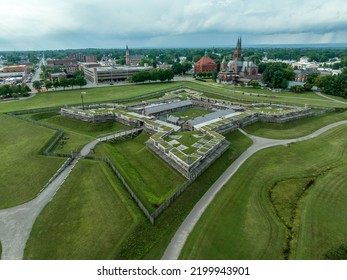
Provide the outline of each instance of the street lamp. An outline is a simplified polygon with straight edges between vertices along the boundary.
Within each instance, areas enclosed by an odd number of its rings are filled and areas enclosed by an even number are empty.
[[[81,92],[82,108],[84,111],[84,104],[83,95],[87,93],[85,92]]]

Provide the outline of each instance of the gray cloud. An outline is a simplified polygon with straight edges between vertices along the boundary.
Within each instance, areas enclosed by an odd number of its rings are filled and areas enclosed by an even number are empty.
[[[343,0],[289,0],[285,1],[261,0],[179,0],[174,1],[158,0],[98,0],[62,0],[58,2],[51,0],[12,0],[1,4],[0,15],[2,22],[0,26],[0,49],[9,48],[42,48],[92,47],[97,46],[112,47],[116,44],[136,43],[138,47],[142,45],[155,44],[162,46],[172,45],[174,39],[183,46],[192,46],[197,44],[212,45],[220,45],[228,33],[230,37],[240,34],[252,43],[261,42],[266,39],[274,43],[280,43],[284,40],[294,43],[304,43],[308,41],[320,43],[339,42],[346,42],[347,12],[347,2]]]

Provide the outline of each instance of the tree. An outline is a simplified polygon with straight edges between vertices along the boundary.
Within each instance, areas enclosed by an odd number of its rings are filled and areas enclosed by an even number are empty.
[[[165,72],[165,76],[167,81],[171,81],[174,77],[174,74],[172,70],[170,69],[164,70]]]
[[[59,80],[54,80],[53,82],[53,86],[56,90],[60,85],[60,84]]]
[[[84,72],[80,70],[76,70],[78,71],[74,71],[72,74],[73,77],[76,78],[80,77],[84,77]]]
[[[258,81],[253,81],[249,82],[250,83],[248,84],[254,88],[260,88],[260,85]]]
[[[144,66],[146,64],[152,66],[152,64],[153,64],[151,59],[147,58],[142,58],[140,62],[139,63],[140,66]]]
[[[306,79],[307,83],[311,84],[315,84],[316,81],[319,75],[317,74],[319,73],[310,73],[308,74]]]
[[[83,85],[84,86],[88,84],[87,83],[86,79],[80,76],[81,77],[77,77],[75,80],[77,81],[75,81],[76,83],[74,84],[80,86],[81,89]]]
[[[77,85],[76,80],[75,78],[69,78],[71,79],[67,79],[68,85],[69,86],[73,87],[72,88],[72,90],[74,86]]]
[[[65,88],[69,86],[69,82],[66,78],[62,78],[60,81],[60,86],[62,86],[65,91]]]
[[[164,82],[167,78],[167,74],[166,76],[165,70],[161,69],[159,69],[158,72],[158,79],[162,82]]]
[[[263,73],[263,76],[262,81],[270,86],[270,87],[275,88],[286,88],[288,83],[288,80],[292,80],[294,77],[294,71],[293,69],[288,67],[285,63],[276,62],[274,63],[270,63],[266,64],[266,67]]]
[[[213,81],[216,81],[218,76],[218,71],[213,71],[211,75]]]
[[[34,81],[32,85],[37,91],[40,91],[42,87],[42,82],[37,80],[38,81]]]
[[[48,88],[46,89],[52,88],[53,84],[51,81],[47,80],[44,82],[46,88]]]
[[[192,64],[186,61],[182,63],[182,68],[183,74],[184,74],[192,69]]]
[[[181,63],[177,62],[175,62],[174,64],[173,62],[171,69],[175,75],[179,75],[183,73],[183,67]]]

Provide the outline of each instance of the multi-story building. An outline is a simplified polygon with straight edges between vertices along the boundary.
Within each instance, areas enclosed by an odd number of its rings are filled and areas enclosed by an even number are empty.
[[[60,69],[60,70],[70,74],[78,70],[79,70],[79,66],[77,63],[76,59],[70,59],[66,58],[68,59],[47,59],[47,67],[52,67],[50,68],[56,67]]]
[[[245,58],[243,61],[242,50],[242,44],[241,37],[239,37],[236,46],[232,55],[233,59],[227,63],[224,57],[221,64],[219,76],[219,80],[224,82],[235,81],[239,80],[239,78],[243,78],[257,80],[261,78],[258,74],[258,66],[253,62]]]
[[[92,83],[96,84],[104,82],[115,82],[127,80],[128,78],[132,77],[133,74],[140,71],[150,71],[154,68],[150,67],[127,66],[116,66],[114,67],[110,66],[106,66],[102,67],[86,67],[82,68],[84,69],[85,78],[92,82]]]
[[[205,54],[199,61],[194,64],[194,73],[211,72],[216,71],[217,69],[217,64],[209,57],[208,57],[206,53]]]

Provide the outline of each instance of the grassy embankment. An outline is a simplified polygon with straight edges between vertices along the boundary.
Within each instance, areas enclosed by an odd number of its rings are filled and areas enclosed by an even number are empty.
[[[161,83],[137,85],[129,85],[109,87],[85,88],[75,90],[57,91],[53,91],[41,93],[37,93],[35,97],[25,100],[17,100],[1,102],[0,113],[7,112],[40,108],[61,106],[75,104],[81,104],[81,91],[86,92],[84,99],[85,104],[99,102],[111,101],[137,97],[150,93],[171,88],[182,85],[179,83],[175,83],[171,82],[169,83]]]
[[[126,194],[120,182],[116,179],[111,170],[104,162],[81,160],[73,170],[71,174],[62,186],[52,202],[42,211],[35,223],[25,250],[25,259],[111,259],[120,246],[122,242],[134,228],[140,216],[134,204]]]
[[[304,135],[307,135],[317,130],[322,127],[332,123],[347,119],[347,111],[343,111],[339,112],[333,112],[318,116],[315,117],[302,119],[281,124],[273,123],[258,122],[244,128],[248,133],[261,137],[267,138],[278,139],[288,139],[300,137]]]
[[[226,137],[232,141],[230,148],[204,173],[157,219],[153,227],[135,205],[123,188],[117,188],[119,197],[129,207],[133,207],[133,214],[137,218],[132,221],[122,221],[122,225],[118,226],[126,232],[120,237],[115,236],[113,225],[103,226],[103,218],[89,222],[89,220],[96,215],[89,213],[95,208],[105,209],[102,200],[93,201],[101,195],[88,190],[94,188],[103,193],[109,183],[105,183],[104,175],[100,172],[91,174],[89,167],[84,165],[79,167],[78,172],[74,170],[62,188],[55,197],[52,203],[47,205],[36,222],[25,253],[26,258],[33,258],[37,259],[50,258],[54,259],[63,258],[88,258],[93,259],[98,258],[113,259],[159,259],[174,233],[190,210],[211,185],[221,174],[252,142],[240,132],[233,132]],[[76,240],[82,237],[82,227],[86,222],[90,223],[83,229],[88,230],[88,237],[98,236],[100,226],[106,236],[113,235],[115,239],[109,242],[112,246],[105,248],[104,241],[97,242],[92,238],[85,238],[81,241]],[[120,205],[116,206],[120,202],[112,197],[107,208],[120,207]],[[98,249],[94,255],[93,251],[99,243],[103,250],[102,254]],[[108,176],[110,182],[114,184],[115,176]],[[78,243],[78,247],[83,249],[75,249],[74,242]],[[79,183],[82,177],[84,182]],[[73,214],[73,210],[78,212]]]
[[[328,100],[313,93],[298,94],[292,93],[272,93],[267,90],[257,90],[257,93],[269,95],[268,97],[250,96],[233,92],[233,90],[241,88],[224,87],[213,84],[206,84],[194,82],[171,82],[169,83],[161,83],[137,85],[128,85],[109,87],[86,88],[81,90],[52,91],[43,93],[38,93],[35,97],[25,100],[18,101],[18,100],[5,101],[1,102],[0,113],[13,111],[33,109],[47,107],[61,106],[75,104],[81,104],[81,99],[80,95],[81,91],[87,92],[84,96],[84,102],[86,103],[113,101],[141,96],[149,93],[179,86],[189,86],[197,89],[201,89],[211,91],[229,96],[223,97],[215,95],[206,94],[206,96],[215,97],[222,99],[243,98],[250,101],[273,102],[296,104],[301,105],[308,104],[313,106],[336,107],[342,107],[346,108],[347,104],[343,104]],[[254,91],[249,88],[245,88],[246,93]]]
[[[114,258],[121,258],[125,259],[132,258],[136,259],[141,258],[160,258],[160,257],[175,231],[194,205],[209,187],[231,163],[240,152],[250,144],[248,139],[239,133],[235,132],[229,136],[233,147],[231,148],[214,164],[189,188],[186,191],[157,221],[155,226],[151,226],[145,218],[140,214],[138,222],[134,224],[134,228],[119,246],[117,250],[106,250],[105,254],[109,254]],[[25,108],[33,107],[33,108],[50,106],[54,106],[57,99],[65,94],[69,94],[73,91],[68,91],[62,95],[58,92],[54,101],[47,100],[48,103],[37,104],[33,101],[37,98],[31,99],[33,103],[26,103]],[[2,104],[1,110],[6,111],[11,110],[19,110],[23,101],[19,101],[14,105]],[[59,213],[66,206],[67,200],[63,200],[66,202],[61,202],[52,215],[59,215]],[[332,122],[343,117],[335,115],[327,115],[327,122]],[[72,103],[78,103],[80,99],[79,91],[75,91],[75,97],[68,102]],[[149,85],[137,86],[137,94],[141,94]],[[99,97],[101,101],[108,97],[99,91]],[[312,119],[313,122],[318,123],[317,126],[321,125],[320,120]],[[65,104],[70,104],[62,98],[61,102]],[[70,250],[71,249],[68,245],[64,250]],[[178,85],[176,84],[168,84],[172,87]],[[82,172],[89,173],[88,168]],[[212,88],[204,86],[202,86],[208,90]],[[196,84],[188,83],[191,87]],[[35,233],[32,238],[36,239]],[[123,225],[126,228],[130,225]],[[303,135],[307,134],[302,131]],[[98,100],[94,95],[95,100]],[[70,199],[75,199],[71,196]],[[54,235],[49,238],[54,238]],[[332,116],[338,116],[333,118]]]
[[[332,101],[320,96],[314,95],[314,93],[308,93],[307,97],[305,97],[305,94],[298,96],[298,94],[292,93],[272,93],[267,90],[258,89],[256,94],[264,94],[268,95],[265,97],[253,95],[249,95],[240,93],[235,93],[234,90],[239,90],[239,88],[227,87],[225,88],[217,85],[200,83],[186,82],[184,84],[195,88],[214,92],[214,93],[226,95],[224,97],[212,93],[204,94],[207,97],[223,99],[227,100],[231,100],[234,98],[241,98],[246,100],[249,102],[255,101],[259,101],[269,103],[278,103],[296,105],[308,105],[321,107],[338,108],[347,108],[347,104],[343,104]],[[250,92],[253,90],[250,88],[244,88],[245,92]]]
[[[92,141],[99,136],[122,130],[129,129],[129,127],[117,122],[97,123],[93,123],[85,122],[75,119],[68,118],[60,115],[56,110],[52,112],[48,112],[36,113],[28,115],[25,115],[25,117],[62,129],[65,131],[63,137],[55,147],[54,146],[53,152],[64,153],[79,152],[83,146]]]
[[[1,160],[0,171],[0,209],[12,207],[28,201],[34,198],[66,159],[60,158],[48,157],[41,155],[44,146],[52,140],[56,133],[55,131],[35,125],[31,123],[20,120],[10,116],[0,114],[1,133],[0,134],[0,156]]]
[[[347,168],[347,152],[346,148],[347,130],[345,125],[334,129],[315,139],[294,144],[284,147],[275,147],[260,151],[247,161],[224,187],[203,215],[188,240],[181,255],[185,259],[282,259],[286,258],[301,259],[319,259],[324,258],[326,252],[338,247],[346,242],[347,221],[342,213],[346,213],[347,186],[343,175]]]
[[[145,142],[150,136],[144,132],[135,138],[129,141],[120,142],[116,144],[111,144],[101,143],[96,148],[96,156],[98,156],[110,158],[116,167],[121,173],[124,178],[132,188],[149,211],[152,212],[178,189],[186,180],[183,176],[169,166],[160,158],[146,147]]]

